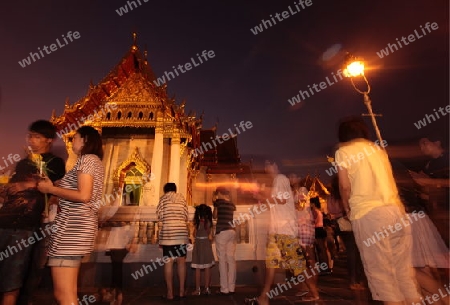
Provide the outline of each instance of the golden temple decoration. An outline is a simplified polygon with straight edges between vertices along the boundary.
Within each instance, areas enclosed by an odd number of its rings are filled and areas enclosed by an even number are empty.
[[[180,155],[183,156],[185,151],[187,150],[187,144],[188,142],[186,141],[180,144]],[[190,161],[186,162],[189,163],[189,162]]]
[[[51,122],[53,120],[56,118],[56,110],[54,109],[52,110],[51,119],[50,118]]]
[[[114,102],[118,105],[129,103],[138,103],[142,105],[147,105],[160,106],[161,102],[153,90],[148,84],[146,80],[139,74],[134,74],[128,78],[124,84],[109,98],[109,102]]]
[[[132,166],[133,166],[144,176],[150,177],[151,171],[151,167],[142,157],[139,151],[138,147],[136,147],[133,152],[126,160],[122,162],[119,166],[114,172],[113,180],[114,184],[114,187],[119,187],[119,183],[123,182],[119,180],[124,173],[126,171]],[[139,181],[141,185],[143,181]]]

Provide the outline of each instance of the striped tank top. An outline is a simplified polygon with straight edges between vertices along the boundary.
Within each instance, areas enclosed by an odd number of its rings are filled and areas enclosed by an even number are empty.
[[[57,230],[51,235],[48,250],[49,257],[58,256],[72,256],[85,255],[91,253],[94,248],[94,241],[98,227],[98,211],[99,207],[98,203],[101,199],[103,193],[104,167],[101,160],[95,155],[91,154],[86,154],[79,157],[75,165],[61,180],[59,187],[74,190],[78,190],[78,180],[77,173],[90,174],[93,178],[93,191],[89,202],[85,203],[79,202],[73,202],[67,199],[59,198],[59,203],[60,211],[55,218],[55,222]]]

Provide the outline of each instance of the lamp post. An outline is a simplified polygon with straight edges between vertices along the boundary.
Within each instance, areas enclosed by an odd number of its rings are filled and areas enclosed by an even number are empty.
[[[382,143],[382,139],[381,134],[376,121],[376,116],[373,112],[371,102],[369,95],[371,89],[368,81],[364,74],[364,61],[360,60],[349,54],[347,54],[347,58],[345,63],[346,67],[344,69],[343,73],[345,77],[349,77],[354,88],[357,92],[363,95],[364,99],[364,103],[367,108],[372,121],[373,126],[378,140],[379,140],[379,144],[384,150],[384,146]],[[367,85],[367,90],[363,91],[357,88],[352,78],[358,77],[358,75],[362,77]]]

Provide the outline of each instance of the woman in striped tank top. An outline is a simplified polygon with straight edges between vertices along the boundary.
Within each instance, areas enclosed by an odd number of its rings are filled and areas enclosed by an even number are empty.
[[[103,153],[101,137],[97,130],[89,126],[83,126],[77,130],[72,143],[72,150],[78,157],[75,165],[62,179],[58,187],[54,186],[47,177],[39,183],[38,188],[43,193],[49,193],[59,197],[59,212],[55,219],[57,230],[51,236],[48,251],[48,264],[51,268],[54,287],[54,295],[59,305],[78,304],[77,293],[77,277],[83,256],[90,254],[93,250],[95,237],[98,225],[98,212],[103,192],[104,167],[101,160]]]

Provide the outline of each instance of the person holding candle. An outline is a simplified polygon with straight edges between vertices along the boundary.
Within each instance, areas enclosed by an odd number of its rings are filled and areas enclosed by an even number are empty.
[[[9,183],[0,188],[0,204],[4,204],[0,210],[0,249],[13,249],[20,250],[0,260],[0,298],[1,304],[28,304],[37,287],[45,265],[45,239],[42,235],[40,228],[45,206],[45,196],[36,188],[39,177],[40,166],[32,161],[31,155],[38,156],[48,171],[51,183],[55,183],[65,175],[65,164],[62,159],[52,154],[50,150],[56,134],[56,129],[49,121],[39,120],[30,124],[26,140],[31,154],[21,160],[16,164],[15,171]],[[16,241],[26,240],[33,236],[38,236],[36,243],[19,249]],[[50,201],[56,199],[49,197]]]
[[[94,241],[98,226],[98,210],[100,206],[103,192],[104,167],[101,160],[103,156],[102,141],[101,137],[97,130],[89,126],[83,126],[77,130],[72,141],[72,150],[78,157],[74,166],[63,178],[58,187],[53,185],[48,177],[39,182],[38,188],[41,192],[52,194],[59,197],[59,206],[60,210],[55,219],[57,231],[51,235],[48,251],[48,264],[51,268],[54,287],[54,295],[59,305],[69,305],[78,303],[77,294],[77,280],[82,258],[92,252],[94,247]]]

